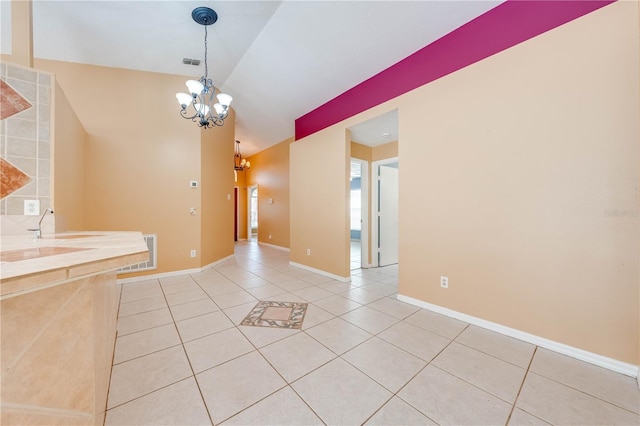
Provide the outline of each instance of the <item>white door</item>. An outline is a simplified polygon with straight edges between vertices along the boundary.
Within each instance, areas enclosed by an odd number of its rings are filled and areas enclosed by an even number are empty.
[[[379,200],[378,213],[378,229],[379,255],[378,266],[385,266],[398,263],[398,162],[379,166],[379,178],[378,182],[379,186],[378,196]]]

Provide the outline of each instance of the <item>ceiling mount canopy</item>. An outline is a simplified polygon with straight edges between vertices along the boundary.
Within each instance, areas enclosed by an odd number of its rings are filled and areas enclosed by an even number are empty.
[[[222,126],[227,118],[232,97],[228,94],[220,93],[216,94],[216,89],[208,75],[207,50],[207,27],[215,23],[218,19],[218,15],[214,10],[207,7],[197,7],[192,12],[192,17],[195,22],[203,26],[205,31],[204,45],[205,51],[204,61],[205,69],[204,75],[198,80],[188,80],[186,84],[189,93],[177,93],[176,97],[181,107],[180,114],[186,119],[190,119],[195,122],[201,127],[207,128],[217,126]]]
[[[195,22],[201,25],[205,26],[214,24],[217,21],[218,17],[217,13],[214,10],[207,7],[196,7],[192,12],[192,17]]]

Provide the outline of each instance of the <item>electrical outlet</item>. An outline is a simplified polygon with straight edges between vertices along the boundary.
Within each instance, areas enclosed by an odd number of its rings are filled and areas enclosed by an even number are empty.
[[[311,249],[307,248],[309,249],[306,249],[306,255],[309,256],[311,255]]]
[[[195,258],[196,256],[196,250],[194,249],[190,251],[190,257]]]
[[[448,277],[442,276],[440,278],[440,284],[442,288],[448,288]]]
[[[36,216],[40,214],[40,201],[38,200],[25,200],[24,203],[24,215],[34,215]]]
[[[272,239],[272,235],[270,234],[269,233],[268,239],[271,240]]]

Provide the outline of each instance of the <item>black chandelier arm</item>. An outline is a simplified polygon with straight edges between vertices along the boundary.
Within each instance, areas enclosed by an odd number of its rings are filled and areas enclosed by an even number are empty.
[[[224,123],[223,119],[219,118],[220,117],[215,117],[212,115],[210,115],[209,120],[213,124],[216,126],[222,126]]]
[[[198,116],[197,112],[195,115],[191,116],[188,113],[186,108],[182,108],[180,111],[181,116],[186,119],[190,119],[195,122],[196,121],[196,117],[198,117]]]

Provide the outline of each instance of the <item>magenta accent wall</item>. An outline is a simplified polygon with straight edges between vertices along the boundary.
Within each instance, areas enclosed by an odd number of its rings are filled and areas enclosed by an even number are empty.
[[[299,118],[295,122],[295,139],[298,140],[350,117],[497,53],[614,2],[616,0],[508,0],[498,6],[455,30],[404,59]]]

